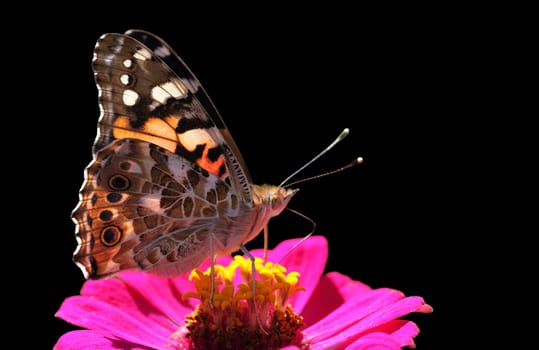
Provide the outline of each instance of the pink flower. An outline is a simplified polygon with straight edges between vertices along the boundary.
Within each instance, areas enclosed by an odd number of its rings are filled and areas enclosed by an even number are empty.
[[[399,318],[413,312],[429,313],[433,309],[418,296],[405,297],[401,292],[386,288],[374,289],[337,272],[323,274],[328,253],[327,240],[321,236],[312,236],[287,255],[298,239],[284,241],[268,253],[268,261],[278,262],[289,270],[299,272],[299,283],[296,272],[275,269],[276,264],[269,264],[268,272],[263,272],[261,263],[257,265],[258,275],[263,276],[273,273],[271,289],[275,294],[264,294],[268,285],[258,280],[256,310],[267,310],[256,315],[256,334],[282,339],[285,331],[288,343],[282,343],[279,348],[294,349],[398,349],[415,346],[413,339],[420,331],[413,322]],[[193,282],[183,275],[169,280],[139,271],[123,271],[115,278],[85,282],[80,295],[67,298],[55,316],[85,329],[66,333],[57,342],[54,349],[193,349],[197,330],[213,335],[217,334],[216,326],[228,322],[223,333],[230,345],[246,341],[230,330],[230,321],[244,326],[253,314],[253,305],[244,301],[233,303],[250,291],[237,275],[230,277],[227,284],[223,276],[215,297],[215,305],[208,307],[208,285],[202,272],[192,274]],[[218,260],[219,264],[241,265],[243,260],[225,257]],[[211,325],[203,323],[201,310],[212,319]],[[262,256],[262,250],[253,250],[253,256]],[[275,320],[277,316],[281,322],[278,327],[273,327]],[[293,316],[283,318],[284,311]],[[188,335],[191,328],[196,332]],[[273,334],[277,328],[281,333]],[[230,312],[233,305],[234,317]],[[193,326],[195,318],[199,323]]]

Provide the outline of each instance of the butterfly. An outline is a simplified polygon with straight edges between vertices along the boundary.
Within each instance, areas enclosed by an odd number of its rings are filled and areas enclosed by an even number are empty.
[[[189,271],[199,266],[207,259],[229,254],[241,249],[264,229],[270,219],[283,211],[297,190],[278,186],[253,184],[244,161],[221,116],[196,77],[170,46],[154,34],[140,30],[129,30],[125,34],[111,33],[102,35],[96,43],[92,65],[99,94],[100,113],[97,136],[92,149],[93,159],[85,170],[85,179],[79,194],[79,203],[71,214],[77,228],[75,233],[78,244],[72,259],[81,269],[85,277],[94,279],[112,275],[127,269],[139,269],[167,277],[172,277]]]

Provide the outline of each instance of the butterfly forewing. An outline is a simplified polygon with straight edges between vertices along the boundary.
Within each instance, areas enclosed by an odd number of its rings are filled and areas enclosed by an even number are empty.
[[[125,33],[139,41],[151,50],[158,57],[179,77],[184,81],[189,82],[194,84],[186,84],[190,91],[203,106],[210,119],[220,131],[223,138],[227,149],[234,157],[229,157],[231,162],[236,162],[240,171],[237,171],[238,179],[242,180],[240,186],[245,187],[241,189],[247,193],[251,190],[245,185],[252,182],[248,169],[236,144],[217,109],[199,81],[184,62],[164,40],[153,34],[142,30],[131,29]],[[250,197],[246,196],[247,200]]]

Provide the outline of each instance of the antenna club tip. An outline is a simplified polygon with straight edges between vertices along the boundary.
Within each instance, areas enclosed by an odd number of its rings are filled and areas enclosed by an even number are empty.
[[[358,157],[356,160],[357,164],[359,164],[363,163],[364,159],[363,161],[363,157]]]

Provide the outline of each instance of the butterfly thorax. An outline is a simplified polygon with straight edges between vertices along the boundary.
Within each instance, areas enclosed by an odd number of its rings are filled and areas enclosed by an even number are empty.
[[[250,241],[266,226],[271,218],[280,214],[285,209],[293,195],[299,190],[297,189],[290,189],[282,187],[264,184],[265,185],[251,185],[253,204],[255,210],[254,213],[255,217],[253,221],[253,228],[248,236],[243,243]]]

